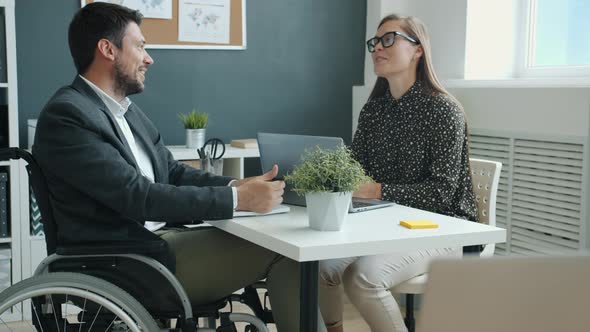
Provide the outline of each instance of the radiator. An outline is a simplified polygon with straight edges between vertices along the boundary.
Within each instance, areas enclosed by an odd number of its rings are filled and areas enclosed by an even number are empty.
[[[473,129],[470,135],[470,157],[499,161],[503,164],[497,199],[497,227],[507,228],[507,243],[496,245],[496,253],[500,255],[533,255],[544,254],[551,255],[572,253],[584,248],[586,241],[586,189],[585,162],[586,138],[580,137],[546,137],[548,136]]]

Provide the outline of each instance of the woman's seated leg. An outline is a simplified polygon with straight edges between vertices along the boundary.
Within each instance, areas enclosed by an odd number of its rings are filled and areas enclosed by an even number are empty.
[[[398,284],[426,272],[431,259],[437,256],[455,254],[455,249],[429,249],[406,253],[360,257],[345,270],[343,277],[343,283],[345,292],[367,322],[373,332],[407,331],[399,307],[389,289]]]
[[[342,293],[342,276],[346,268],[357,259],[355,256],[351,258],[338,259],[321,261],[319,265],[319,294],[320,310],[329,332],[337,332],[342,331],[343,310],[341,297]]]

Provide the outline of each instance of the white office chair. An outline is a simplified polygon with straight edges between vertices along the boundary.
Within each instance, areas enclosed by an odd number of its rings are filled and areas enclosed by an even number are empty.
[[[590,256],[578,253],[580,255],[545,257],[499,257],[484,259],[438,260],[432,263],[429,270],[430,277],[423,300],[417,326],[418,332],[437,332],[442,331],[465,332],[522,332],[589,331],[590,317],[587,312],[590,305],[590,288],[587,283],[590,278]]]
[[[470,165],[474,191],[479,218],[480,222],[494,227],[496,223],[496,200],[498,187],[502,164],[498,162],[486,160],[470,158]],[[414,303],[414,295],[424,293],[428,279],[427,274],[422,274],[406,281],[390,289],[391,293],[406,294],[406,313],[405,322],[409,332],[415,331],[415,321],[413,309]],[[495,244],[486,244],[479,257],[492,257],[495,249]]]

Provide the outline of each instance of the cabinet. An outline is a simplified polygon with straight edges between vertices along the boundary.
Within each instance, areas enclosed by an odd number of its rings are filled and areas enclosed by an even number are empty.
[[[5,216],[6,232],[4,237],[0,229],[0,272],[3,276],[0,282],[0,290],[4,281],[4,285],[13,284],[21,280],[22,276],[22,258],[21,243],[22,217],[28,218],[28,211],[23,215],[23,205],[21,204],[22,194],[20,190],[21,178],[20,174],[25,172],[20,168],[25,166],[22,161],[5,161],[0,163],[0,178],[6,180],[0,182],[0,218]],[[19,147],[18,118],[18,107],[15,26],[15,0],[0,0],[0,147]],[[19,320],[21,315],[18,310],[1,317],[5,321]],[[4,185],[6,190],[1,190]]]

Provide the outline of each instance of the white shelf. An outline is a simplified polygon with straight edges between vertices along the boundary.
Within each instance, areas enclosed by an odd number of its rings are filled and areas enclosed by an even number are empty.
[[[239,148],[233,147],[226,143],[226,149],[222,159],[239,158],[245,158],[260,157],[259,148]],[[197,149],[193,148],[187,148],[186,146],[178,145],[171,146],[167,146],[173,156],[175,160],[196,160],[200,159],[197,152]]]
[[[27,175],[21,169],[25,162],[10,161],[0,162],[1,167],[10,167],[8,178],[9,183],[8,187],[6,207],[10,210],[8,221],[11,233],[9,238],[0,238],[0,243],[4,246],[9,243],[11,250],[11,281],[13,285],[22,280],[23,262],[28,261],[27,257],[31,255],[26,248],[28,243],[23,244],[21,236],[23,229],[29,230],[29,216],[28,197],[23,200],[24,194],[21,190],[21,175]],[[15,0],[0,0],[0,8],[4,9],[5,44],[6,60],[2,64],[6,70],[6,82],[0,82],[0,88],[6,97],[8,123],[6,125],[8,129],[8,146],[19,146],[18,93],[16,46],[15,19]],[[22,320],[22,307],[7,316],[6,320]]]

